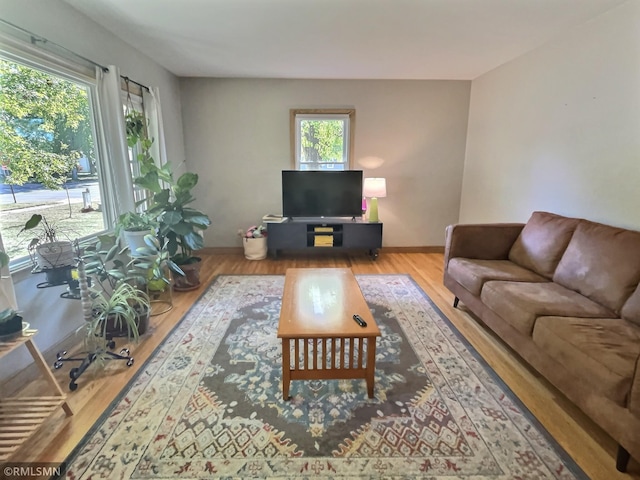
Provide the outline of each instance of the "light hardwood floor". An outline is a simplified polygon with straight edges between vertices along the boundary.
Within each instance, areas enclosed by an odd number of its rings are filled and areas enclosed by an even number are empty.
[[[530,369],[507,347],[469,315],[462,304],[456,310],[452,306],[453,296],[442,284],[443,253],[418,253],[385,252],[383,248],[376,262],[361,254],[321,255],[283,255],[277,260],[247,261],[240,251],[204,255],[202,273],[203,287],[195,291],[174,294],[174,307],[170,312],[152,318],[150,332],[143,336],[140,343],[131,347],[136,364],[128,369],[123,362],[111,362],[103,372],[92,367],[78,380],[79,390],[69,393],[68,400],[76,415],[66,418],[61,411],[52,417],[48,422],[16,456],[15,461],[34,461],[59,462],[65,459],[119,393],[216,275],[223,274],[283,274],[289,267],[350,267],[355,274],[390,273],[407,273],[413,278],[550,433],[593,480],[640,479],[640,465],[632,459],[629,466],[629,473],[623,474],[615,470],[616,443],[535,372]],[[34,394],[47,389],[44,382],[37,380],[25,385],[21,394]],[[68,366],[54,373],[59,379],[63,389],[68,392]]]

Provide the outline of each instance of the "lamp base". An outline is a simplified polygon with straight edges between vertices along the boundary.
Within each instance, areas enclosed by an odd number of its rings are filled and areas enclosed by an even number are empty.
[[[370,202],[369,211],[369,223],[377,223],[379,222],[378,211],[378,201],[377,197],[372,197]]]

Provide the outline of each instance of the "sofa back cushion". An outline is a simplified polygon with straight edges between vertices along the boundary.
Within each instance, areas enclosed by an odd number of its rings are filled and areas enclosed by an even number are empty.
[[[626,320],[634,323],[640,326],[640,284],[635,290],[633,294],[629,297],[622,308],[621,313],[622,318]]]
[[[523,267],[533,271],[547,278],[551,278],[580,220],[575,218],[570,218],[546,212],[533,212],[531,217],[514,243],[509,253],[509,260]]]
[[[553,276],[554,281],[581,294],[619,314],[624,303],[632,294],[640,281],[640,232],[622,229],[585,220],[581,220]]]

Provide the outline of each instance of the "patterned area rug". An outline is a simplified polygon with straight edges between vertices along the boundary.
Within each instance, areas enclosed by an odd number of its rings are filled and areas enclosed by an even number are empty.
[[[281,400],[281,345],[276,336],[284,276],[219,276],[154,354],[69,460],[68,479],[254,478],[301,478],[556,479],[587,478],[469,345],[408,275],[374,275],[356,276],[382,334],[377,347],[375,398],[367,398],[365,380],[292,381],[290,402]]]

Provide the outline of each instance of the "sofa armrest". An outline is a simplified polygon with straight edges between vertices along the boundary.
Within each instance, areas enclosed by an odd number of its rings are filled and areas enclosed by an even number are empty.
[[[457,224],[449,225],[446,229],[445,252],[445,271],[450,259],[456,257],[491,260],[507,259],[511,247],[524,227],[524,223],[493,223],[491,224]]]

